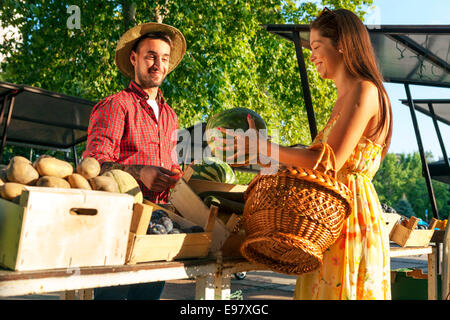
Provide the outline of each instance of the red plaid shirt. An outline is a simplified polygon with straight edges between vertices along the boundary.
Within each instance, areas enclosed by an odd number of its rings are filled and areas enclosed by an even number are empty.
[[[90,118],[88,130],[87,146],[82,157],[95,157],[100,163],[107,162],[114,162],[127,165],[147,165],[160,166],[170,170],[174,164],[179,169],[175,152],[177,137],[178,121],[175,113],[164,100],[159,89],[156,100],[159,105],[159,118],[157,122],[153,109],[147,102],[148,96],[139,85],[132,81],[128,87],[118,93],[103,99],[94,106]],[[156,203],[168,203],[169,189],[159,193],[151,191],[138,181],[145,198]]]

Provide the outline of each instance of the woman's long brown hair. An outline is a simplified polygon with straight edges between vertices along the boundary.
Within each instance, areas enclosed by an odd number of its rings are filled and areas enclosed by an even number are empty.
[[[311,24],[311,29],[317,29],[323,37],[330,38],[332,42],[336,47],[340,45],[343,52],[344,63],[351,75],[358,78],[370,81],[378,88],[379,101],[380,105],[380,120],[376,127],[375,134],[380,134],[388,124],[388,130],[385,142],[385,147],[383,151],[382,158],[386,155],[391,140],[393,123],[391,105],[387,93],[383,84],[383,78],[378,68],[375,58],[374,52],[367,29],[357,15],[350,11],[345,9],[338,9],[333,11],[325,9]]]

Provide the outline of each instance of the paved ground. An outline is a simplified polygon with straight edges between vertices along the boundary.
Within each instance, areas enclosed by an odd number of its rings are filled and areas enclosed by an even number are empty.
[[[238,280],[233,277],[231,280],[231,294],[234,299],[252,300],[256,299],[265,300],[291,300],[292,298],[295,286],[295,277],[268,271],[253,271],[247,273],[246,277],[242,280]],[[167,281],[161,299],[166,300],[190,300],[194,299],[195,293],[195,280],[175,280],[173,281]],[[427,267],[427,255],[404,258],[391,258],[391,270],[396,270],[401,268],[422,269],[426,273]],[[34,300],[38,299],[47,300],[54,300],[59,299],[59,293],[49,293],[51,294],[13,297],[7,299],[15,299]]]

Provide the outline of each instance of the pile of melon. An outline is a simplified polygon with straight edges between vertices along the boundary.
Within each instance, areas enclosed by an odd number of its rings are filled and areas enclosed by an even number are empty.
[[[71,188],[122,193],[127,193],[133,196],[136,202],[143,203],[143,196],[137,181],[128,173],[124,171],[115,169],[100,175],[101,167],[98,161],[94,158],[89,157],[84,159],[77,165],[75,171],[71,163],[47,155],[43,155],[34,162],[20,156],[14,156],[6,167],[0,170],[0,197],[18,203],[21,194],[25,186],[30,186],[60,188]]]

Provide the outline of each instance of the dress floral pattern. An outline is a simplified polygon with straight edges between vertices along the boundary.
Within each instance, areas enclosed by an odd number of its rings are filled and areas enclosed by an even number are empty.
[[[337,178],[353,191],[354,199],[353,211],[344,224],[341,234],[337,240],[324,254],[323,265],[317,270],[298,277],[294,294],[294,299],[305,300],[364,300],[368,299],[391,300],[389,242],[384,221],[382,217],[382,211],[376,191],[371,181],[380,165],[383,146],[377,144],[363,136],[342,168],[337,174]],[[317,136],[313,143],[327,142],[328,134],[339,116],[337,114]]]

